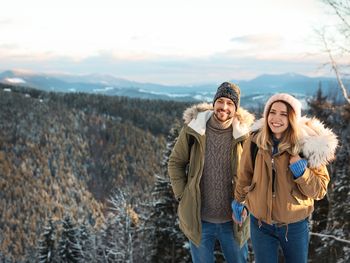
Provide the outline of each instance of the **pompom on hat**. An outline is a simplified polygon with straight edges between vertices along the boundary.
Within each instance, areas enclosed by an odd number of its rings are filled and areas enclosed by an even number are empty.
[[[301,106],[302,106],[300,101],[294,97],[288,94],[284,93],[279,93],[270,97],[265,106],[264,111],[264,118],[267,118],[269,109],[274,102],[281,101],[286,103],[290,105],[294,111],[295,112],[297,121],[300,120],[301,116]]]

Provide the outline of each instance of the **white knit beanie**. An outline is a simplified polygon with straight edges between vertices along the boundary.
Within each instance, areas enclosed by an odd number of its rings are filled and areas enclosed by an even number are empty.
[[[282,101],[287,103],[291,106],[294,111],[295,112],[297,121],[300,120],[301,116],[301,102],[294,97],[288,94],[284,93],[279,93],[270,97],[265,106],[264,111],[264,116],[266,119],[268,115],[268,111],[273,103],[277,101]]]

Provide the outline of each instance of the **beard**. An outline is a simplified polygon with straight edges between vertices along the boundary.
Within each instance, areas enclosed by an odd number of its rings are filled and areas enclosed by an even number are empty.
[[[231,111],[227,111],[226,109],[226,111],[221,109],[218,109],[214,111],[214,115],[215,117],[218,121],[223,123],[231,120],[232,118],[233,120],[234,115]]]

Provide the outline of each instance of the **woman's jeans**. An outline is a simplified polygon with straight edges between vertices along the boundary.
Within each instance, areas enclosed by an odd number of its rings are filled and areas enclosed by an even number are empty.
[[[195,246],[190,240],[190,247],[192,259],[194,263],[214,263],[214,249],[215,241],[218,240],[227,263],[240,263],[247,262],[248,250],[247,243],[241,249],[234,238],[233,229],[233,222],[221,223],[210,223],[202,220],[202,234],[201,241],[199,247]]]
[[[276,224],[270,225],[260,221],[260,228],[258,219],[251,215],[251,239],[256,263],[278,263],[278,252],[279,246],[281,246],[286,263],[307,263],[308,251],[309,237],[308,220],[306,219],[286,225],[280,225]]]

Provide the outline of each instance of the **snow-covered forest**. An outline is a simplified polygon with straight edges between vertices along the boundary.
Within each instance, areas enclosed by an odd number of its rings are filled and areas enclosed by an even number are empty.
[[[72,235],[72,242],[71,257],[74,257],[74,243],[80,253],[80,258],[94,262],[140,262],[144,260],[148,262],[190,262],[187,240],[178,228],[176,214],[176,204],[174,200],[166,170],[167,159],[178,134],[181,124],[176,123],[168,136],[167,147],[164,153],[161,174],[155,174],[156,180],[148,202],[140,202],[134,205],[134,209],[138,210],[138,214],[134,212],[133,208],[124,193],[116,195],[112,202],[114,209],[108,216],[106,226],[101,232],[92,234],[86,240],[85,227],[74,233],[76,237],[85,237],[82,241]],[[316,210],[311,219],[311,229],[310,262],[349,262],[350,258],[349,229],[350,216],[349,181],[349,169],[350,109],[349,105],[333,106],[320,91],[314,100],[310,101],[310,109],[308,113],[311,116],[318,116],[328,127],[332,127],[336,132],[341,142],[335,162],[328,167],[333,178],[326,198],[316,203]],[[42,241],[39,252],[43,260],[49,250],[46,245],[51,243]],[[63,258],[64,253],[59,241],[56,253]],[[74,227],[68,231],[63,224],[62,237],[69,237],[65,233],[70,231],[74,232]],[[217,248],[217,262],[223,262],[222,254]],[[250,250],[250,261],[254,260],[254,254]],[[81,249],[89,243],[90,249]],[[52,228],[48,228],[46,233]]]
[[[177,103],[171,106],[173,117],[157,128],[143,128],[149,131],[136,134],[130,130],[121,133],[121,125],[125,130],[128,125],[145,125],[141,121],[131,122],[116,111],[119,106],[105,111],[108,100],[102,110],[97,107],[99,98],[94,96],[58,95],[30,90],[25,92],[3,91],[7,86],[0,89],[1,113],[0,154],[2,201],[1,215],[0,262],[191,262],[187,240],[179,230],[176,213],[177,203],[174,199],[166,169],[168,157],[182,125],[181,114],[188,104]],[[331,102],[320,90],[309,103],[309,108],[305,115],[316,116],[336,132],[340,142],[335,161],[328,167],[332,178],[326,198],[316,203],[316,208],[311,219],[311,230],[309,256],[311,262],[350,262],[349,230],[350,214],[349,199],[350,105]],[[124,109],[131,109],[136,102],[140,108],[152,105],[156,109],[170,104],[159,101],[123,100]],[[217,262],[224,262],[219,247],[216,248]],[[130,136],[144,138],[133,146]],[[45,114],[53,121],[47,128],[43,122],[47,121]],[[110,105],[118,105],[118,98],[113,98]],[[250,249],[250,262],[254,261],[254,255]],[[129,148],[119,146],[124,141]],[[165,125],[171,132],[163,132]],[[105,173],[95,173],[100,169],[104,169]],[[15,101],[21,107],[13,107]],[[17,118],[28,114],[29,118]],[[153,146],[149,150],[144,144]],[[109,185],[99,184],[101,180]],[[152,114],[152,106],[147,113]],[[126,155],[121,160],[122,151]],[[118,144],[119,151],[114,151]]]

